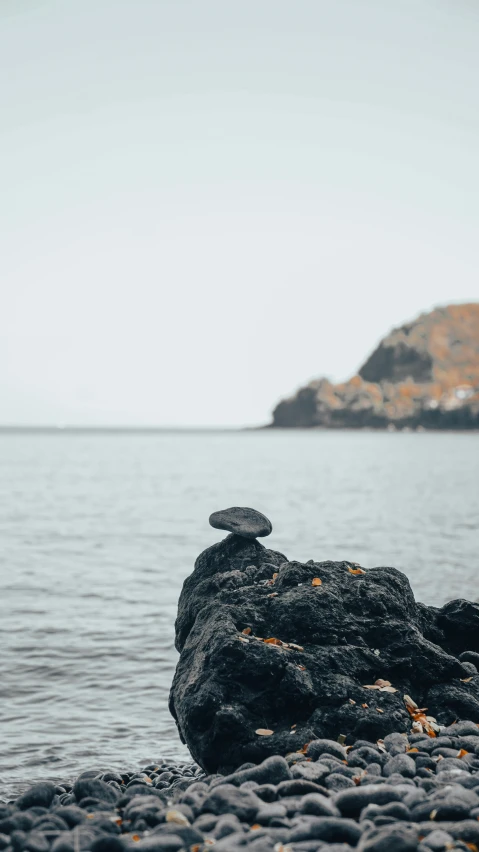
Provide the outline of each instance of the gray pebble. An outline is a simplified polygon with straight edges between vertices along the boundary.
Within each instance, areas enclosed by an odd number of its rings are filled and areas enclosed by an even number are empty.
[[[268,536],[272,531],[272,525],[268,518],[256,510],[245,507],[231,507],[231,508],[215,512],[209,517],[209,523],[213,528],[229,531],[244,538],[251,539]]]

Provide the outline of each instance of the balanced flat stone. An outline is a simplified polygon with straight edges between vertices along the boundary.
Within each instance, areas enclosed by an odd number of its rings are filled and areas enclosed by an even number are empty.
[[[253,539],[268,536],[272,531],[272,525],[268,518],[261,513],[251,508],[243,507],[232,507],[227,509],[218,511],[211,514],[209,521],[210,525],[217,529],[226,530],[248,539]]]

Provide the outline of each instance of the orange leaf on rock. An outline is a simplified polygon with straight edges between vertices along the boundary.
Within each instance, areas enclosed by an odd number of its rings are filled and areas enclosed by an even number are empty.
[[[245,627],[247,628],[243,629],[242,634],[246,635],[250,635],[252,631],[251,627]]]
[[[461,748],[457,755],[457,758],[460,759],[467,755],[468,753],[468,751],[464,749]]]
[[[320,578],[316,577],[312,579],[312,586],[318,586],[322,585],[322,581]]]
[[[348,567],[348,570],[350,574],[355,575],[363,575],[366,573],[363,569],[359,568],[354,568]]]
[[[264,640],[264,643],[267,644],[278,646],[282,646],[283,645],[282,641],[276,638],[269,638]]]
[[[256,735],[263,736],[270,736],[274,734],[274,731],[270,729],[260,728],[255,731]]]

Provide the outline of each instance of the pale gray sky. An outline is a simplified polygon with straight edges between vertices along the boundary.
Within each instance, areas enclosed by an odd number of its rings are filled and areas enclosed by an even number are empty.
[[[55,0],[0,0],[0,423],[255,424],[266,420],[277,399],[321,373],[340,379],[354,372],[375,343],[391,327],[439,303],[479,299],[478,261],[479,189],[479,0]]]

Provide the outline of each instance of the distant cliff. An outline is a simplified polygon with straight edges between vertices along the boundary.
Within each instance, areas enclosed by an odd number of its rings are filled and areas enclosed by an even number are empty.
[[[438,308],[393,331],[383,339],[355,376],[343,383],[333,384],[324,378],[313,381],[298,390],[294,396],[280,401],[273,413],[272,427],[383,428],[429,428],[464,429],[479,428],[479,302]]]

